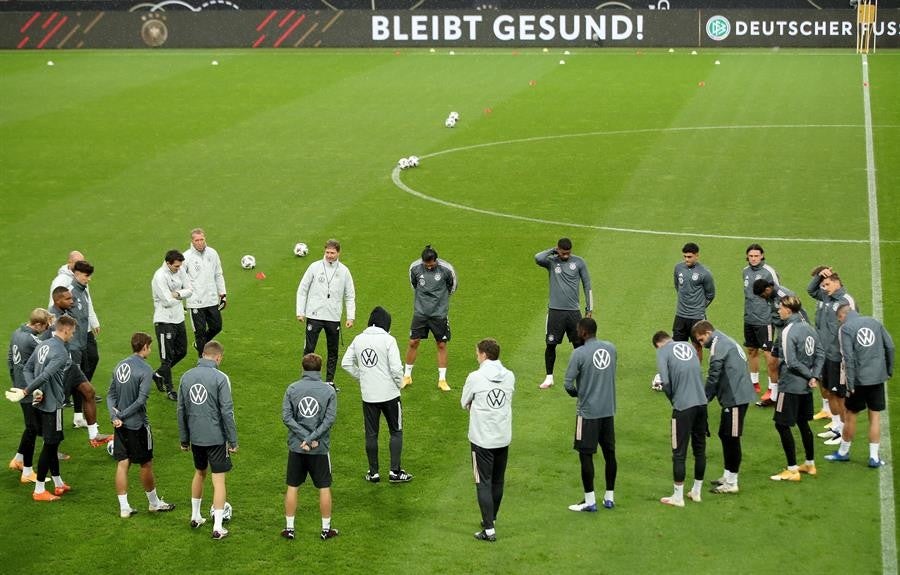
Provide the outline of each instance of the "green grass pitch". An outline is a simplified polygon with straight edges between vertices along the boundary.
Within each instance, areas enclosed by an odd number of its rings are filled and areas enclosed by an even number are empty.
[[[865,417],[848,465],[827,464],[822,458],[830,449],[817,442],[818,477],[783,486],[767,479],[785,464],[769,410],[751,409],[745,430],[741,493],[670,510],[656,501],[671,492],[668,402],[647,389],[655,369],[650,334],[670,327],[675,305],[670,275],[684,241],[696,240],[719,288],[709,319],[736,339],[742,337],[741,267],[749,238],[761,240],[785,285],[803,293],[811,267],[834,264],[866,314],[873,306],[861,59],[848,51],[685,51],[575,50],[572,54],[500,51],[320,51],[144,51],[0,53],[0,255],[6,266],[0,315],[5,337],[47,298],[48,285],[69,249],[81,249],[97,268],[91,288],[102,326],[97,388],[105,396],[112,366],[129,352],[128,339],[135,330],[152,331],[151,276],[168,248],[187,249],[191,227],[202,226],[223,258],[228,288],[222,369],[232,376],[241,448],[228,479],[232,537],[220,543],[188,528],[191,459],[178,448],[173,404],[154,391],[148,406],[156,440],[155,467],[161,496],[179,505],[174,514],[118,519],[111,457],[88,447],[84,430],[67,430],[63,476],[75,489],[56,504],[35,504],[12,471],[0,472],[0,563],[20,573],[137,572],[475,573],[620,572],[713,573],[732,568],[748,573],[833,570],[839,564],[856,573],[881,573],[879,474],[865,467]],[[332,433],[336,540],[320,542],[316,491],[302,487],[295,542],[280,539],[286,437],[279,410],[285,387],[298,376],[303,333],[293,314],[298,279],[329,237],[339,238],[358,289],[358,327],[344,332],[345,343],[360,331],[373,305],[393,312],[395,334],[404,350],[412,303],[405,270],[427,242],[457,267],[461,285],[451,304],[450,394],[437,391],[433,340],[422,344],[412,387],[404,392],[405,433],[404,467],[417,476],[410,485],[367,484],[359,387],[340,372],[338,421]],[[558,386],[541,393],[547,277],[531,256],[567,235],[591,270],[601,336],[619,347],[616,510],[578,516],[565,508],[582,497],[577,456],[571,449],[574,403]],[[489,335],[501,341],[503,361],[518,377],[510,462],[496,545],[473,541],[479,519],[459,394],[466,374],[475,368],[474,343]],[[886,324],[900,340],[900,198],[900,53],[887,51],[868,57]],[[12,458],[21,429],[18,408],[0,406],[0,455]],[[399,157],[422,156],[421,167],[401,173],[402,184],[443,204],[408,194],[391,181]],[[721,474],[721,447],[714,434],[709,443],[707,480]],[[244,253],[255,254],[264,281],[238,267]],[[131,472],[131,505],[146,509],[135,471]],[[561,345],[556,371],[559,384],[571,349]],[[305,260],[290,253],[297,240],[312,246]],[[900,421],[900,392],[892,385],[893,422]],[[462,116],[455,129],[442,126],[452,109]],[[603,490],[602,457],[597,458],[597,490]],[[611,227],[671,233],[661,235],[615,231]],[[191,356],[175,369],[176,377],[195,362]],[[898,450],[883,454],[893,471]],[[717,425],[719,407],[711,404],[711,425]],[[100,429],[110,430],[104,405]]]

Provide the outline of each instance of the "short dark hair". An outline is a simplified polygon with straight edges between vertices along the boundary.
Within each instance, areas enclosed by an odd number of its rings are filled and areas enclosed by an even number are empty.
[[[204,357],[210,356],[214,356],[223,354],[224,348],[222,344],[216,340],[211,340],[204,345],[203,352]]]
[[[823,280],[828,279],[842,283],[842,282],[841,278],[837,272],[832,272],[832,274],[826,278],[823,278]]]
[[[764,278],[760,278],[754,281],[752,289],[754,295],[761,296],[766,289],[770,287],[774,287],[774,282]]]
[[[432,247],[429,243],[423,250],[421,256],[422,261],[427,262],[433,261],[438,259],[438,255],[436,251]]]
[[[57,286],[52,292],[52,298],[54,302],[61,298],[64,293],[70,291],[68,287],[62,286]]]
[[[568,250],[572,250],[572,243],[570,239],[565,237],[558,239],[557,246],[559,249]]]
[[[73,272],[79,272],[84,273],[89,276],[93,274],[95,268],[89,262],[84,260],[80,260],[75,263],[73,267]]]
[[[758,251],[762,254],[766,253],[762,246],[758,243],[751,243],[747,248],[745,252],[745,255],[754,250]]]
[[[790,309],[794,314],[800,311],[802,307],[802,302],[798,297],[794,296],[786,296],[780,299],[780,305]]]
[[[707,320],[699,320],[692,326],[691,333],[696,340],[698,334],[716,331],[712,323]]]
[[[577,329],[582,332],[588,337],[595,337],[597,332],[597,323],[593,318],[585,317],[580,319],[577,323]]]
[[[152,339],[150,335],[144,332],[137,332],[132,335],[131,342],[131,348],[134,353],[140,352],[145,346],[152,344]]]
[[[699,254],[700,250],[699,246],[693,242],[689,242],[684,245],[682,249],[682,253],[686,253]]]
[[[165,263],[172,264],[176,261],[184,261],[184,257],[182,253],[176,249],[173,249],[166,252],[165,257]]]
[[[500,347],[498,342],[492,338],[486,338],[478,342],[477,347],[478,351],[485,354],[488,360],[495,360],[499,359],[500,353]]]
[[[662,342],[662,341],[671,339],[671,337],[665,330],[661,330],[657,332],[652,336],[652,344],[655,348],[658,343]]]
[[[820,274],[822,270],[828,269],[829,266],[828,266],[821,265],[814,268],[813,269],[810,273],[811,276],[816,276]]]
[[[322,358],[320,355],[313,353],[309,353],[304,355],[302,359],[302,365],[303,371],[310,371],[321,372],[322,366]]]
[[[56,327],[69,327],[76,328],[77,324],[76,320],[72,316],[65,315],[56,319]]]
[[[325,246],[326,249],[331,248],[335,249],[337,252],[341,252],[341,247],[340,243],[337,239],[331,238],[326,241]]]

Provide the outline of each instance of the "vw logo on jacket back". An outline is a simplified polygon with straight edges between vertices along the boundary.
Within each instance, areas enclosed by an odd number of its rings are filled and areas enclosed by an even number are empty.
[[[314,417],[319,412],[319,403],[314,397],[308,396],[304,396],[298,403],[298,411],[301,417],[306,418]]]

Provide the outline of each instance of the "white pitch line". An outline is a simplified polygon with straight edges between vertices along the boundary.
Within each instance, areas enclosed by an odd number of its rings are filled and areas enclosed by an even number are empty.
[[[866,163],[870,248],[873,316],[879,321],[883,321],[883,301],[879,221],[878,214],[876,176],[867,55],[862,54],[863,95],[865,124]],[[882,562],[882,572],[886,575],[894,575],[898,573],[894,505],[893,467],[884,466],[879,470]],[[889,411],[889,402],[881,413],[880,446],[884,453],[891,454],[891,445]],[[885,397],[887,401],[888,391],[885,384]]]
[[[445,206],[491,216],[547,225],[562,226],[625,233],[650,235],[683,237],[687,236],[716,239],[723,239],[817,243],[862,244],[870,243],[869,239],[811,238],[750,236],[698,233],[687,231],[669,231],[594,225],[535,218],[474,207],[433,197],[418,191],[408,186],[401,180],[399,167],[395,167],[392,172],[392,180],[397,187],[410,195]],[[721,126],[677,127],[587,132],[583,133],[540,136],[477,144],[447,149],[420,156],[423,159],[462,151],[510,144],[583,137],[648,133],[748,129],[845,128],[861,128],[859,124],[835,124],[833,125],[745,125]],[[889,240],[884,243],[899,243]]]

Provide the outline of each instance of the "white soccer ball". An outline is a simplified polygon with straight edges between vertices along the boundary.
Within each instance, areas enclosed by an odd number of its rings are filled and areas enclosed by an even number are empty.
[[[454,120],[458,121],[459,119],[459,113],[454,111],[451,111],[448,117],[453,119]]]
[[[233,513],[233,509],[230,503],[225,502],[223,510],[223,521],[231,521]],[[210,511],[210,517],[213,517],[214,513],[214,506],[211,506]]]
[[[406,169],[411,166],[410,165],[409,159],[404,157],[405,158],[401,158],[398,162],[398,167],[402,170]]]
[[[241,267],[244,269],[253,269],[256,265],[256,261],[254,256],[250,255],[244,255],[241,259]]]
[[[446,121],[445,122],[445,126],[449,128],[453,128],[456,124],[456,120],[448,117]]]
[[[656,373],[651,382],[651,390],[656,391],[662,391],[663,387],[662,385],[662,381],[661,377],[659,373]]]
[[[114,440],[110,440],[106,445],[106,448],[109,455],[112,456],[114,455]]]
[[[409,166],[407,167],[418,167],[419,163],[419,158],[416,156],[411,156],[407,159]]]
[[[299,242],[294,245],[293,252],[297,257],[305,257],[309,252],[308,245],[302,242]]]

